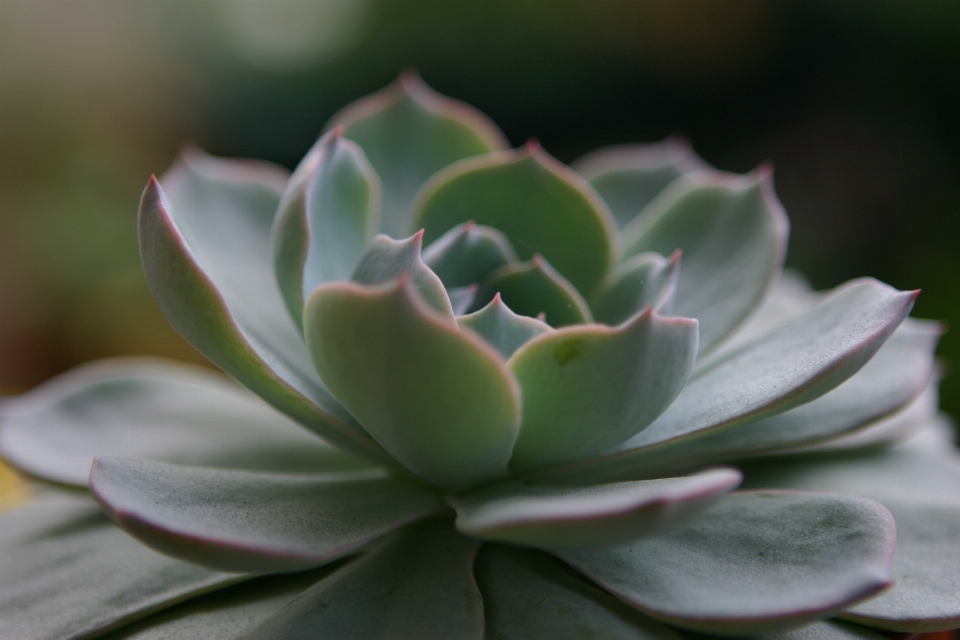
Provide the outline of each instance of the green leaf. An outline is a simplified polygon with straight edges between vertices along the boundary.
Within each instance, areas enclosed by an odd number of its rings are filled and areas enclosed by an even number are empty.
[[[620,544],[658,533],[680,521],[711,506],[740,483],[742,474],[732,469],[716,469],[691,476],[580,487],[539,486],[518,482],[483,489],[452,500],[457,512],[456,529],[473,537],[544,548],[564,548]]]
[[[86,497],[66,496],[54,493],[42,497],[31,504],[4,515],[0,521],[0,609],[4,613],[0,622],[0,636],[22,640],[57,640],[95,637],[106,631],[192,597],[245,580],[250,576],[220,573],[163,556],[138,543],[112,524],[93,501]]]
[[[415,205],[414,226],[426,229],[426,242],[432,242],[453,227],[469,220],[496,228],[506,235],[522,260],[528,260],[539,252],[581,292],[588,296],[611,268],[614,257],[614,222],[604,203],[582,178],[534,145],[528,145],[520,150],[493,154],[460,162],[439,173],[424,186]]]
[[[645,144],[625,144],[603,147],[587,154],[574,162],[571,167],[587,179],[608,205],[619,227],[623,227],[631,221],[664,189],[677,178],[689,172],[710,169],[709,165],[699,158],[686,140],[670,138],[659,143]]]
[[[619,265],[604,280],[592,298],[591,307],[598,322],[615,325],[625,321],[649,305],[655,311],[664,315],[672,315],[673,300],[680,268],[680,252],[676,251],[667,259],[656,253],[648,252],[633,256]]]
[[[468,221],[455,227],[430,244],[424,252],[424,261],[440,278],[446,287],[460,287],[482,282],[490,272],[499,267],[519,260],[507,237],[495,229]]]
[[[359,147],[354,143],[341,137],[340,129],[328,133],[315,144],[299,164],[286,187],[273,224],[274,265],[279,287],[291,316],[299,327],[302,322],[303,301],[315,287],[329,281],[348,280],[363,254],[368,241],[378,229],[380,190],[379,179]]]
[[[478,543],[455,533],[447,520],[433,520],[408,527],[377,544],[373,549],[310,589],[248,636],[246,640],[366,640],[376,638],[396,640],[481,640],[484,636],[484,604],[473,577],[473,566]]]
[[[379,231],[395,238],[405,237],[412,231],[410,213],[414,196],[423,183],[437,171],[460,159],[507,148],[508,142],[496,126],[487,117],[469,105],[443,96],[432,90],[415,74],[407,73],[389,87],[349,105],[332,117],[325,128],[344,127],[344,136],[358,143],[363,149],[383,183],[383,204]]]
[[[249,392],[221,376],[197,367],[144,358],[120,358],[85,364],[75,368],[18,397],[6,398],[0,406],[0,449],[5,459],[34,475],[54,482],[86,487],[93,458],[98,454],[229,468],[299,472],[345,471],[369,466],[367,460],[336,450],[277,412]]]
[[[516,376],[523,391],[523,419],[511,462],[511,469],[525,470],[591,456],[623,442],[649,425],[668,407],[683,387],[692,369],[697,351],[697,324],[695,320],[662,317],[648,310],[616,328],[599,325],[569,327],[534,338],[513,354],[507,364]]]
[[[330,573],[335,563],[326,567],[291,575],[287,574],[259,577],[238,585],[192,599],[187,602],[170,608],[102,637],[103,640],[223,640],[243,637],[296,598],[304,591]]]
[[[498,353],[472,332],[458,330],[455,322],[432,312],[420,301],[406,276],[391,284],[377,289],[349,283],[332,283],[319,288],[308,301],[305,315],[306,341],[320,376],[380,444],[409,469],[431,482],[449,488],[462,488],[506,474],[507,464],[520,425],[520,388]]]
[[[91,472],[90,487],[100,503],[124,530],[155,549],[197,564],[226,571],[253,572],[289,572],[315,567],[352,553],[373,540],[404,525],[437,512],[443,505],[436,496],[420,487],[387,477],[384,472],[376,470],[328,474],[299,475],[214,469],[98,456]]]
[[[889,512],[876,502],[858,497],[792,492],[735,492],[710,509],[657,536],[614,547],[565,550],[557,554],[613,594],[653,617],[683,628],[727,635],[771,632],[829,616],[888,587],[890,555],[895,543],[895,528]]]
[[[770,171],[763,170],[753,175],[739,176],[718,172],[696,172],[684,176],[653,201],[637,219],[622,230],[621,236],[626,258],[650,250],[666,256],[678,249],[683,251],[683,267],[680,272],[673,311],[678,315],[700,319],[700,352],[706,354],[743,321],[760,302],[780,271],[785,254],[788,232],[788,220],[773,191]]]
[[[487,304],[498,294],[503,298],[504,302],[521,315],[533,317],[543,314],[547,323],[554,327],[592,322],[592,315],[586,302],[572,285],[537,253],[531,261],[506,265],[492,272],[481,288],[474,303],[474,308],[478,309]]]
[[[488,638],[507,638],[521,640],[582,640],[590,638],[603,638],[607,640],[679,640],[679,636],[662,625],[646,618],[613,597],[585,581],[575,577],[555,559],[538,551],[488,544],[483,547],[477,559],[476,576],[483,598]]]
[[[842,456],[757,462],[747,466],[747,478],[751,486],[768,486],[864,495],[879,501],[892,512],[897,524],[897,544],[893,559],[892,573],[897,582],[894,588],[843,613],[843,617],[875,627],[892,630],[920,632],[953,629],[960,625],[960,457],[953,448],[946,448],[938,454],[903,447],[895,449],[876,450]]]
[[[447,294],[449,298],[452,310],[455,316],[459,316],[465,313],[472,305],[476,297],[478,286],[474,284],[468,286],[452,288],[447,290]]]
[[[941,329],[934,323],[923,323],[908,318],[862,369],[838,387],[813,401],[783,413],[753,422],[741,423],[727,429],[705,431],[699,436],[676,440],[663,446],[649,448],[641,458],[639,450],[633,460],[634,467],[644,473],[656,474],[694,468],[704,465],[731,461],[825,441],[861,429],[898,411],[918,397],[930,381],[933,373],[933,350]]]
[[[534,337],[553,330],[550,326],[537,319],[516,314],[503,302],[498,292],[487,305],[478,311],[457,318],[457,322],[460,327],[469,329],[477,333],[496,349],[504,358],[508,358],[521,346]]]
[[[301,335],[285,308],[273,271],[270,232],[285,176],[268,165],[216,159],[199,152],[189,152],[163,178],[164,189],[152,178],[140,202],[139,229],[141,257],[150,290],[172,324],[202,353],[272,405],[340,447],[388,464],[391,460],[326,389],[311,365]]]
[[[351,278],[354,282],[365,285],[375,285],[384,284],[394,280],[404,273],[408,275],[411,284],[430,308],[437,312],[450,318],[454,317],[452,306],[444,285],[433,271],[422,262],[421,253],[423,232],[421,231],[404,240],[394,240],[382,234],[375,237],[358,265]]]

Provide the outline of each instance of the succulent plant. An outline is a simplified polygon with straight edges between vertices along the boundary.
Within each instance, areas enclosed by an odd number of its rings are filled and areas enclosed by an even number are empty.
[[[713,170],[680,141],[602,148],[567,168],[533,142],[515,151],[483,114],[407,78],[340,111],[292,175],[265,163],[217,159],[192,149],[143,193],[139,222],[142,260],[152,292],[176,329],[241,385],[201,369],[146,359],[118,359],[84,365],[0,406],[0,450],[8,461],[54,487],[2,518],[1,565],[2,638],[635,638],[675,638],[746,634],[772,638],[878,638],[875,629],[924,631],[960,627],[960,461],[936,408],[935,323],[906,318],[916,296],[864,278],[820,294],[782,267],[789,228],[766,167],[740,176]]]

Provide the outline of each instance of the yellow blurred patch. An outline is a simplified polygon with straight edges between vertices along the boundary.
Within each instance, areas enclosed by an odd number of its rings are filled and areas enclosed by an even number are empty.
[[[6,512],[29,501],[31,497],[32,493],[28,484],[22,477],[4,462],[0,461],[0,513]]]

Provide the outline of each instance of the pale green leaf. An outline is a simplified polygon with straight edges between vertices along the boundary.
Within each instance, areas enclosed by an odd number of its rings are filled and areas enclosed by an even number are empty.
[[[620,324],[649,305],[655,311],[664,315],[673,315],[672,309],[677,280],[680,271],[681,255],[678,250],[668,259],[654,252],[642,253],[631,257],[614,269],[603,281],[591,300],[591,307],[597,321],[610,325]]]
[[[516,314],[504,303],[498,293],[487,305],[478,311],[457,318],[458,325],[476,332],[501,353],[504,358],[508,358],[521,346],[534,337],[552,331],[552,327],[537,319]]]
[[[482,282],[490,272],[499,267],[519,260],[507,237],[495,229],[468,221],[453,228],[432,243],[424,251],[423,260],[438,276],[446,287],[460,287]]]

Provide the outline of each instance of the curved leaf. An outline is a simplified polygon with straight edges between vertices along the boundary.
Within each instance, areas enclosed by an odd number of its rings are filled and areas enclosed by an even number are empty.
[[[487,305],[478,311],[457,318],[458,325],[469,329],[477,333],[496,349],[504,358],[508,358],[521,346],[534,337],[553,330],[550,326],[537,319],[516,314],[503,302],[498,292]]]
[[[516,253],[507,238],[494,228],[475,224],[471,220],[453,228],[432,243],[424,251],[423,260],[437,275],[446,287],[462,287],[483,281],[490,272],[499,267],[518,260]]]
[[[673,300],[680,268],[680,252],[676,251],[669,259],[652,252],[639,254],[631,257],[614,269],[603,281],[590,302],[597,321],[610,325],[618,325],[649,305],[655,311],[664,315],[672,315]]]
[[[780,633],[757,635],[754,640],[882,640],[886,638],[865,628],[838,621],[833,620],[816,622],[797,629]]]
[[[431,175],[450,164],[463,158],[508,148],[508,142],[500,131],[486,116],[467,104],[443,96],[429,88],[416,74],[407,73],[385,89],[350,104],[332,117],[325,128],[344,127],[344,136],[356,142],[362,147],[383,183],[383,206],[380,223],[380,231],[395,238],[404,237],[411,233],[410,212],[415,193]]]
[[[50,481],[86,487],[93,458],[98,454],[229,468],[299,472],[345,471],[369,466],[367,460],[335,450],[239,386],[218,375],[196,367],[145,358],[120,358],[85,364],[71,370],[18,397],[5,399],[0,406],[0,448],[5,458],[27,472]]]
[[[287,185],[279,205],[273,225],[274,268],[281,293],[293,320],[301,327],[303,301],[315,287],[329,281],[348,280],[363,254],[368,241],[378,228],[380,189],[379,179],[359,147],[354,143],[341,137],[342,131],[338,129],[322,137],[310,150],[298,166]]]
[[[621,236],[626,258],[649,250],[666,256],[679,248],[683,253],[683,267],[680,273],[673,310],[677,315],[700,319],[700,352],[706,354],[747,317],[760,302],[782,267],[788,234],[788,220],[773,191],[771,173],[765,170],[745,177],[717,172],[698,172],[685,175],[651,203],[637,219],[622,230]]]
[[[608,205],[619,227],[623,227],[635,218],[657,195],[677,178],[689,172],[710,169],[709,165],[698,157],[686,140],[671,137],[659,143],[645,144],[622,144],[603,147],[589,153],[572,163],[571,167],[590,182]]]
[[[768,486],[830,491],[862,495],[878,500],[892,512],[897,522],[897,543],[893,561],[892,573],[897,582],[894,588],[873,599],[851,608],[842,614],[845,618],[884,629],[920,632],[952,629],[960,626],[960,455],[950,448],[937,455],[903,447],[841,456],[753,463],[747,467],[747,478],[751,486]]]
[[[259,577],[241,584],[195,598],[122,628],[115,632],[102,636],[103,640],[229,640],[243,637],[296,598],[304,591],[330,573],[335,564],[321,568],[292,575],[286,574]]]
[[[112,524],[92,500],[82,497],[49,494],[29,505],[4,515],[0,521],[0,612],[0,636],[22,640],[75,640],[97,636],[106,631],[201,594],[249,579],[249,576],[220,573],[163,556],[138,543]]]
[[[273,273],[269,231],[280,196],[279,176],[252,164],[214,159],[196,152],[188,154],[163,177],[164,189],[152,178],[141,199],[138,224],[141,256],[150,290],[169,320],[195,347],[266,401],[339,446],[389,464],[390,459],[325,388],[312,368],[300,334],[286,310]],[[274,176],[267,182],[263,176]]]
[[[484,628],[484,606],[472,572],[478,543],[455,533],[446,519],[412,525],[384,540],[360,558],[310,589],[248,636],[246,640],[366,640],[374,638],[388,638],[392,640],[482,640]]]
[[[593,318],[587,303],[571,284],[537,253],[529,262],[507,264],[491,273],[480,289],[474,302],[474,309],[478,309],[487,304],[498,294],[519,314],[530,317],[536,317],[542,314],[549,325],[555,327],[592,322]]]
[[[734,493],[707,511],[657,536],[614,547],[566,550],[557,554],[618,597],[651,616],[680,627],[727,635],[761,633],[784,629],[833,614],[888,587],[890,559],[895,541],[894,523],[888,511],[876,502],[859,497],[767,491]]]
[[[380,285],[394,280],[402,274],[406,273],[412,285],[431,309],[452,319],[454,315],[450,300],[443,284],[434,272],[424,264],[421,258],[421,252],[423,231],[403,240],[394,240],[382,234],[374,238],[354,272],[351,278],[354,282],[365,285]]]
[[[522,483],[491,487],[456,499],[453,503],[457,510],[456,528],[467,535],[485,539],[546,548],[563,548],[620,544],[657,533],[692,515],[709,507],[740,483],[742,474],[732,469],[716,469],[691,476],[581,487],[533,486]]]
[[[534,338],[513,354],[507,364],[518,379],[523,392],[523,419],[511,461],[511,469],[524,470],[591,456],[625,441],[655,420],[670,404],[682,389],[693,366],[697,349],[697,321],[683,318],[664,318],[648,310],[616,328],[599,325],[569,327]]]
[[[393,284],[375,289],[348,283],[333,283],[319,288],[308,300],[305,317],[307,343],[319,374],[335,394],[390,453],[410,470],[431,482],[449,488],[462,488],[506,474],[507,464],[520,425],[520,388],[496,351],[473,333],[459,330],[455,323],[427,309],[404,276]]]
[[[477,559],[476,576],[482,593],[488,638],[508,638],[514,640],[582,640],[588,638],[603,638],[607,640],[680,640],[679,636],[662,625],[646,618],[603,591],[585,581],[572,576],[557,560],[537,551],[489,544],[483,547]]]
[[[257,572],[286,572],[315,567],[344,556],[394,529],[437,512],[443,506],[433,494],[409,483],[397,481],[376,470],[331,474],[299,475],[212,469],[98,456],[91,471],[90,486],[98,500],[121,527],[151,547],[194,563],[226,571]]]
[[[459,316],[465,313],[473,304],[479,287],[475,284],[462,287],[458,287],[447,290],[447,294],[449,298],[452,310],[455,316]]]
[[[530,260],[536,252],[541,254],[582,293],[588,296],[611,267],[614,256],[614,222],[604,203],[582,178],[534,145],[528,145],[520,150],[493,154],[460,162],[434,176],[423,188],[414,207],[416,227],[425,229],[427,242],[431,242],[456,225],[470,220],[496,228],[507,236],[522,260]]]

